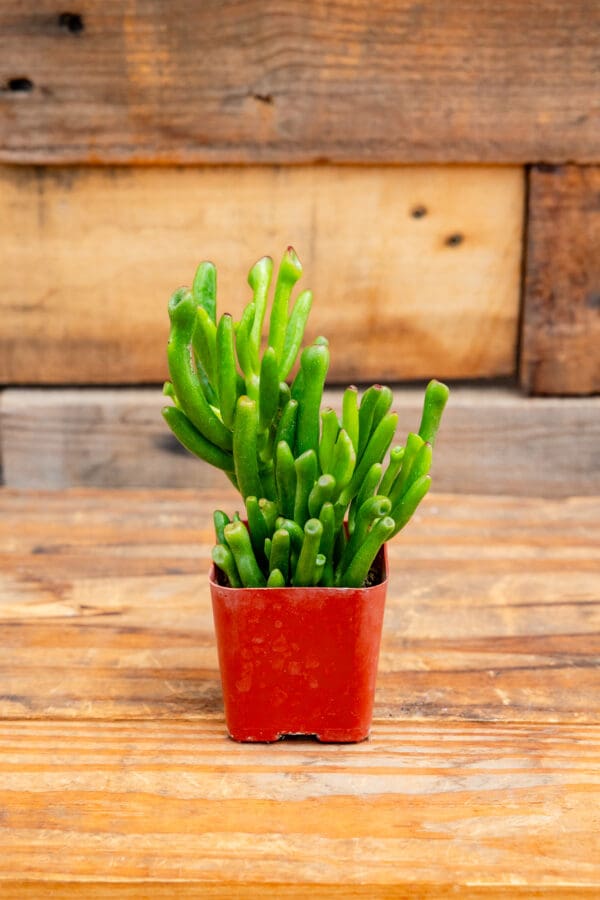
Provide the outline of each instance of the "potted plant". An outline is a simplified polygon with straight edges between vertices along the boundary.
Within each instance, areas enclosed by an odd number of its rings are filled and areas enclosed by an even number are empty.
[[[405,526],[429,489],[433,445],[449,390],[436,380],[427,385],[420,427],[402,445],[393,443],[398,421],[390,388],[374,384],[361,394],[353,385],[344,392],[341,420],[333,409],[320,407],[329,364],[328,341],[321,336],[302,350],[296,374],[289,383],[301,348],[313,294],[300,292],[290,312],[290,297],[303,269],[292,247],[285,252],[276,278],[266,343],[263,348],[263,331],[274,264],[269,257],[261,258],[247,276],[253,295],[238,323],[227,313],[216,315],[216,270],[208,261],[199,266],[191,289],[179,288],[170,299],[169,380],[163,390],[174,402],[163,409],[164,418],[179,441],[195,455],[223,471],[242,496],[246,514],[214,512],[215,538],[210,584],[227,723],[230,736],[239,741],[274,741],[286,734],[311,734],[323,741],[359,741],[369,736],[387,579],[386,542]]]

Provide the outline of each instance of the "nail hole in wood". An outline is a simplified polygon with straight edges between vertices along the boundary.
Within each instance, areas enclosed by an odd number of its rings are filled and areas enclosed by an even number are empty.
[[[84,23],[83,18],[79,13],[64,12],[59,15],[58,23],[60,27],[65,29],[74,34],[78,34],[84,30]]]
[[[426,207],[422,205],[416,205],[411,211],[411,216],[416,219],[422,218],[426,216],[428,211]]]
[[[453,233],[446,238],[445,243],[447,246],[454,247],[460,245],[464,240],[464,236],[459,233]]]
[[[12,92],[22,92],[24,93],[33,91],[34,83],[28,77],[16,77],[8,80],[7,85],[8,90]]]

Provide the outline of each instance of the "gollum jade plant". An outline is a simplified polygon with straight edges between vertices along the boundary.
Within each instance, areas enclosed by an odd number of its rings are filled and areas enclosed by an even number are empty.
[[[168,349],[170,380],[163,388],[174,404],[163,409],[164,418],[180,443],[195,455],[224,471],[245,502],[247,526],[236,512],[231,520],[222,510],[214,513],[216,539],[212,559],[230,587],[336,586],[357,587],[366,583],[381,546],[405,526],[429,489],[433,444],[448,396],[447,386],[434,380],[427,385],[419,433],[409,433],[405,445],[393,445],[398,417],[391,409],[393,397],[389,387],[374,384],[361,394],[353,385],[344,392],[341,422],[333,408],[320,408],[329,362],[328,341],[321,336],[302,350],[299,368],[290,386],[287,381],[299,353],[312,300],[311,291],[302,291],[289,312],[290,295],[303,270],[292,247],[286,250],[278,271],[270,314],[266,348],[262,350],[262,334],[273,270],[273,259],[264,256],[251,269],[247,280],[254,294],[238,323],[227,313],[216,316],[216,270],[211,262],[200,263],[191,288],[177,289],[168,305],[171,326]]]

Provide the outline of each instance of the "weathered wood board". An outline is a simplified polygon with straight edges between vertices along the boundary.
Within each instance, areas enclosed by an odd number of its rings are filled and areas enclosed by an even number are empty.
[[[177,285],[190,283],[199,260],[209,258],[218,265],[220,310],[239,314],[250,296],[246,273],[257,258],[268,253],[279,259],[288,243],[294,245],[306,269],[300,284],[315,293],[309,336],[325,333],[331,340],[333,379],[361,379],[492,376],[513,373],[516,362],[524,181],[520,168],[373,168],[317,166],[296,168],[140,169],[0,169],[0,227],[3,264],[0,269],[0,380],[5,383],[137,383],[162,381],[166,375],[167,299]]]
[[[529,204],[523,322],[520,369],[522,386],[530,393],[565,395],[600,393],[600,167],[546,167],[533,167],[529,177]]]
[[[206,572],[209,567],[213,508],[239,509],[239,498],[232,490],[16,492],[2,489],[0,529],[0,631],[2,635],[0,717],[21,718],[221,718],[222,710]],[[464,720],[592,723],[600,721],[599,618],[599,498],[576,498],[554,501],[501,497],[463,497],[431,493],[410,526],[390,544],[391,575],[376,699],[376,716],[407,719],[441,717]]]
[[[495,897],[578,897],[600,879],[598,856],[594,853],[599,802],[600,726],[548,726],[469,723],[411,723],[380,720],[368,744],[326,747],[304,741],[252,747],[236,745],[223,736],[220,722],[33,722],[0,724],[0,801],[4,810],[0,840],[0,891],[3,878],[38,877],[38,892],[53,879],[79,881],[77,896],[266,898],[326,898]],[[171,892],[154,892],[154,881],[172,881]],[[129,893],[121,894],[122,882],[136,880]],[[97,895],[93,881],[105,881],[104,892]]]
[[[197,3],[189,0],[124,4],[115,0],[83,0],[68,12],[51,0],[22,0],[17,4],[4,4],[0,14],[0,159],[13,162],[85,163],[312,162],[325,160],[351,162],[595,162],[600,158],[597,50],[600,28],[600,8],[592,0],[484,3],[473,0],[416,2],[398,0],[367,4],[354,0],[325,4],[310,0],[251,0]]]
[[[474,898],[595,897],[600,886],[597,846],[600,791],[599,499],[591,497],[557,501],[434,495],[391,548],[392,566],[372,737],[367,743],[343,746],[294,739],[273,745],[238,745],[226,739],[205,573],[209,554],[211,508],[234,500],[220,492],[77,491],[21,493],[0,490],[0,892],[3,898],[207,897],[212,898],[389,898],[469,896]]]
[[[228,483],[223,475],[184,451],[172,437],[159,412],[166,401],[158,388],[116,389],[35,389],[11,388],[0,394],[0,446],[6,486],[17,488],[61,488],[73,486],[122,487],[223,487]],[[438,440],[433,473],[436,491],[554,497],[600,493],[600,398],[524,398],[516,389],[453,387]],[[400,416],[399,441],[419,426],[423,388],[395,388],[394,405]],[[324,403],[341,411],[342,387],[325,391]]]

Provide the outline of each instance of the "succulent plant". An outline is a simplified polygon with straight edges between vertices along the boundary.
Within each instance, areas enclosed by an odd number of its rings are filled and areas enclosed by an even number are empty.
[[[244,522],[237,513],[231,519],[220,509],[214,515],[216,542],[211,556],[229,586],[361,586],[366,580],[382,545],[405,526],[430,488],[432,450],[449,391],[445,385],[435,380],[427,385],[419,431],[409,434],[403,445],[393,445],[399,416],[391,411],[393,396],[389,387],[374,384],[361,394],[353,385],[344,392],[341,421],[333,408],[320,408],[329,364],[328,341],[321,336],[301,351],[299,367],[290,385],[287,381],[299,355],[312,302],[311,291],[300,292],[290,312],[290,297],[303,269],[292,247],[286,249],[276,279],[265,348],[262,339],[273,272],[272,258],[263,257],[249,271],[248,282],[254,294],[237,323],[227,312],[216,318],[216,269],[210,261],[199,264],[191,289],[179,288],[169,300],[170,331],[168,354],[170,379],[163,388],[174,404],[163,409],[163,416],[179,441],[193,454],[224,471],[243,498],[246,513]]]

